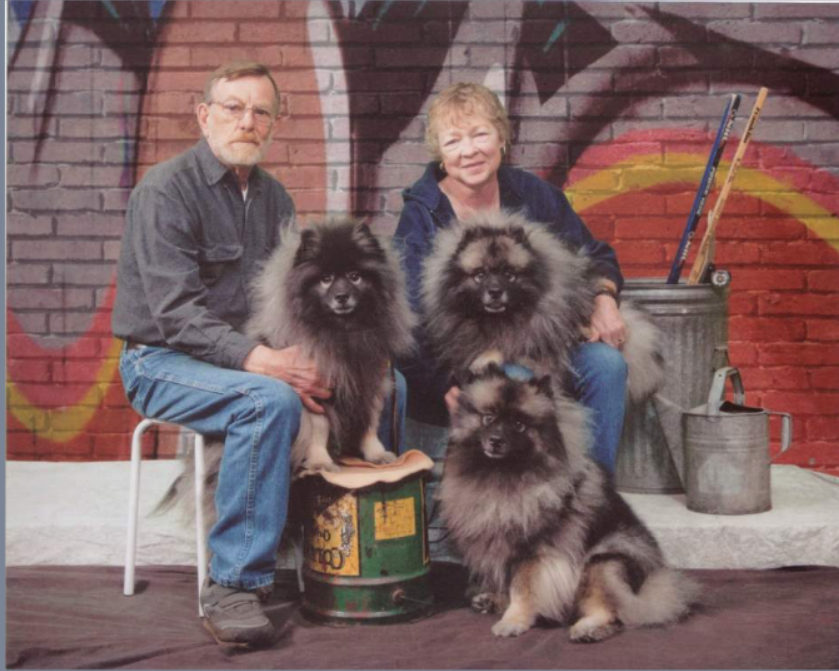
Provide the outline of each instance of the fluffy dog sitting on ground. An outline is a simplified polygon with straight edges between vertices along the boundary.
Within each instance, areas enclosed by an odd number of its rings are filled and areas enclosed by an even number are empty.
[[[568,372],[570,350],[586,338],[597,288],[588,256],[573,252],[544,226],[529,221],[519,214],[503,212],[480,213],[437,234],[434,249],[426,261],[422,285],[426,325],[437,360],[459,378],[464,377],[470,365],[482,354],[499,351],[505,360],[527,366],[548,366],[558,384]],[[634,400],[644,399],[659,386],[663,377],[657,330],[647,317],[627,300],[619,308],[627,326],[626,341],[621,349],[629,368],[629,393]]]
[[[576,642],[595,642],[611,636],[623,626],[670,624],[686,614],[697,588],[688,578],[666,567],[656,540],[614,489],[604,470],[586,455],[589,436],[582,406],[556,393],[548,376],[520,379],[520,372],[508,375],[493,361],[464,387],[453,422],[439,495],[443,516],[467,566],[484,591],[472,600],[473,608],[485,612],[503,610],[503,616],[491,629],[496,636],[519,636],[533,626],[539,617],[570,625],[570,639]]]
[[[397,457],[385,449],[376,435],[387,396],[393,391],[391,360],[412,350],[413,316],[407,301],[403,271],[389,245],[362,223],[340,219],[313,223],[302,230],[291,228],[284,232],[280,246],[266,264],[255,284],[253,295],[254,312],[245,329],[252,338],[279,350],[296,344],[315,362],[322,376],[332,385],[332,397],[322,403],[326,411],[322,416],[304,409],[299,433],[291,450],[292,471],[336,470],[335,456],[359,456],[373,463],[389,463]],[[214,518],[213,496],[224,444],[217,440],[208,442],[205,471],[208,485],[205,508],[209,520]],[[183,500],[188,515],[194,470],[189,463],[157,508],[164,511],[177,500]]]

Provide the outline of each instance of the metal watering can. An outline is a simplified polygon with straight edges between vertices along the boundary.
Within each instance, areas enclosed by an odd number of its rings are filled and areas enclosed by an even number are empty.
[[[731,366],[715,370],[707,403],[686,411],[659,394],[653,396],[653,404],[658,415],[667,445],[686,493],[688,509],[702,513],[732,515],[760,513],[771,509],[769,438],[769,415],[782,416],[782,434],[780,455],[790,447],[792,432],[792,418],[790,414],[745,406],[745,393],[739,371]],[[725,384],[730,376],[734,391],[734,403],[725,400]]]

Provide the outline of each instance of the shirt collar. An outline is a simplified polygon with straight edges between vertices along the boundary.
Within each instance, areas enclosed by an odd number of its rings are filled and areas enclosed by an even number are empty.
[[[206,138],[202,138],[196,145],[196,152],[197,160],[201,170],[210,186],[216,185],[228,175],[233,183],[238,187],[238,183],[231,170],[220,161],[215,155],[207,142]],[[249,175],[248,180],[248,188],[255,191],[259,190],[261,169],[259,166],[254,166]]]

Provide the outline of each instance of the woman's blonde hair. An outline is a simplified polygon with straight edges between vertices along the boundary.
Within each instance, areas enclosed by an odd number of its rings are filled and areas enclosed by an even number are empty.
[[[466,116],[479,115],[485,117],[493,126],[499,134],[503,147],[502,151],[506,153],[510,145],[511,128],[508,116],[497,95],[484,85],[462,82],[451,85],[436,96],[428,112],[425,137],[426,145],[434,160],[442,160],[442,155],[439,143],[439,135],[444,124],[452,121],[456,122]]]

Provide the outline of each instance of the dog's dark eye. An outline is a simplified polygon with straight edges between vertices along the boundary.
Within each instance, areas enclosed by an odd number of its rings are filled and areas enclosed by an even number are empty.
[[[478,270],[473,274],[473,278],[476,282],[480,283],[484,281],[485,280],[487,275],[485,271],[483,270]]]
[[[352,271],[347,274],[347,278],[350,282],[354,284],[358,284],[361,280],[361,274],[356,271]]]
[[[321,276],[320,280],[321,284],[325,286],[330,286],[333,282],[335,277],[331,274],[325,274]]]
[[[482,416],[482,422],[483,426],[488,426],[494,422],[496,418],[495,415],[491,414],[485,414],[483,415]]]
[[[527,426],[522,422],[518,421],[514,421],[513,423],[513,427],[514,431],[518,433],[522,433],[526,430]]]

